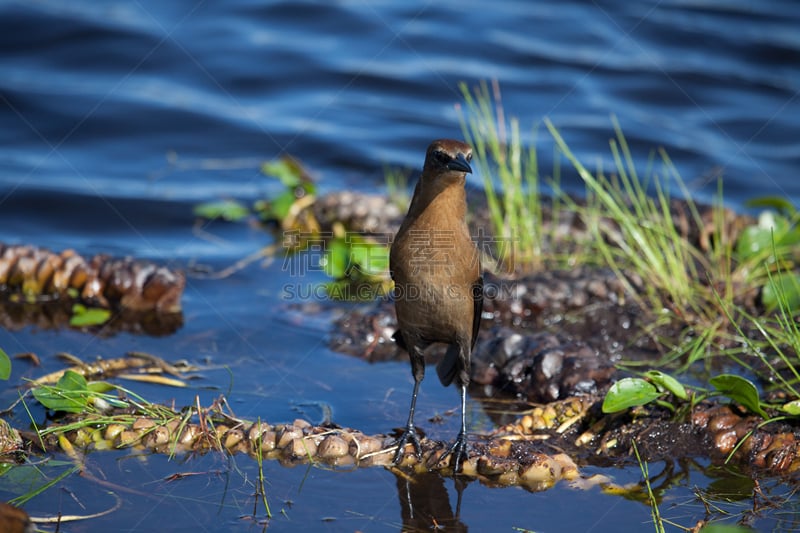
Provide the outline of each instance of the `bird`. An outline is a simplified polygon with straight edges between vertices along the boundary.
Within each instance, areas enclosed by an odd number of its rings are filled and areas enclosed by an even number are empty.
[[[0,502],[0,531],[7,533],[33,533],[35,530],[35,526],[30,517],[25,511],[4,502]]]
[[[411,443],[417,456],[421,456],[421,449],[414,421],[417,396],[425,373],[424,350],[433,343],[444,343],[448,345],[445,356],[437,366],[438,377],[445,387],[454,382],[460,388],[461,410],[460,430],[454,442],[440,458],[439,463],[452,454],[454,472],[459,473],[467,453],[466,420],[465,416],[466,390],[470,377],[470,360],[478,335],[483,304],[483,282],[479,251],[471,238],[466,221],[466,174],[471,172],[472,148],[458,140],[440,139],[432,142],[427,150],[422,173],[416,185],[408,211],[392,243],[390,251],[390,270],[394,285],[394,299],[398,328],[393,337],[397,345],[409,354],[414,385],[407,423],[395,444],[397,448],[393,461],[396,465],[402,460],[407,442]]]

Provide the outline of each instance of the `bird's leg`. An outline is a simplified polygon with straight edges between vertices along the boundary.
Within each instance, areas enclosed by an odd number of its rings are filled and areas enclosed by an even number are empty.
[[[421,448],[414,424],[414,420],[415,406],[421,380],[415,376],[415,382],[413,390],[408,420],[405,428],[401,436],[394,443],[397,447],[393,461],[394,465],[400,463],[405,453],[405,446],[408,442],[412,443],[417,457],[421,457]]]
[[[457,498],[455,514],[455,519],[460,519],[461,506],[464,492],[471,480],[472,479],[464,476],[455,476],[454,479],[454,487],[457,492]]]
[[[461,399],[461,427],[455,441],[445,452],[439,459],[440,462],[452,454],[453,458],[453,471],[456,473],[460,472],[462,463],[467,455],[466,416],[465,418],[466,395],[466,384],[460,383]]]

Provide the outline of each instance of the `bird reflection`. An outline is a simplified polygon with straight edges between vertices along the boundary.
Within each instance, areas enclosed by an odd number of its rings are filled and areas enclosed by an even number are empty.
[[[454,476],[454,480],[456,495],[456,506],[454,511],[451,505],[450,496],[445,485],[445,478],[433,472],[409,475],[402,471],[395,469],[391,470],[395,474],[404,532],[437,530],[459,532],[465,532],[469,529],[460,519],[460,511],[463,492],[469,482],[464,476]]]

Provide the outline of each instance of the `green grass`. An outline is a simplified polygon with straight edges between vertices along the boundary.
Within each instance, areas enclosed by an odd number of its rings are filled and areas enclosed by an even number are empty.
[[[792,414],[800,414],[800,357],[800,329],[789,304],[785,290],[777,282],[775,277],[769,274],[769,285],[778,297],[778,309],[776,315],[765,317],[755,316],[742,310],[721,303],[724,312],[733,326],[741,343],[745,345],[751,358],[759,360],[767,372],[762,378],[766,381],[773,382],[773,387],[781,390],[788,395],[789,401],[782,407]],[[758,336],[747,335],[740,322],[748,325],[757,332]],[[755,373],[759,373],[748,362],[736,358],[738,363]],[[738,311],[739,319],[734,318],[733,313]]]
[[[615,164],[615,174],[608,176],[600,172],[593,174],[576,158],[553,123],[546,119],[546,125],[560,151],[576,170],[586,186],[586,205],[571,202],[570,207],[578,212],[589,230],[590,238],[583,245],[587,254],[596,264],[610,268],[625,286],[627,293],[639,307],[649,311],[653,317],[651,328],[668,325],[678,325],[685,328],[684,336],[703,339],[702,343],[690,347],[695,356],[704,354],[718,335],[703,332],[724,332],[725,319],[719,304],[733,305],[736,282],[746,271],[736,271],[732,253],[732,243],[724,236],[722,203],[720,198],[715,207],[710,251],[703,251],[687,239],[674,221],[671,206],[673,197],[667,185],[672,182],[677,185],[685,200],[688,213],[698,227],[704,227],[698,209],[666,153],[659,152],[664,174],[674,178],[670,182],[653,172],[644,180],[637,174],[631,153],[618,123],[613,119],[615,138],[610,141],[610,148]]]
[[[655,533],[665,533],[664,522],[661,516],[659,506],[659,502],[652,488],[650,481],[649,468],[648,463],[641,459],[635,439],[631,443],[634,454],[641,471],[644,482],[647,492],[647,500],[650,506],[651,512],[651,517]]]
[[[496,82],[493,87],[494,98],[490,97],[488,87],[484,82],[473,94],[466,85],[462,84],[461,89],[466,105],[466,116],[462,114],[462,129],[466,142],[472,146],[474,160],[484,179],[484,187],[494,237],[498,239],[497,268],[504,271],[524,270],[542,267],[546,237],[542,206],[543,202],[536,150],[523,148],[521,139],[519,121],[512,117],[507,125]],[[501,192],[496,189],[494,178],[499,181]]]
[[[388,196],[391,201],[400,208],[403,212],[408,209],[411,197],[408,191],[408,183],[409,173],[401,169],[387,166],[384,170],[384,174]]]

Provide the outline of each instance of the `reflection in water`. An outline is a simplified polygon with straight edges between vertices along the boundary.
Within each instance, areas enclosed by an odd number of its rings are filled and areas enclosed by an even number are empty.
[[[72,302],[68,300],[59,300],[43,303],[16,302],[0,300],[0,327],[10,331],[16,331],[27,327],[34,326],[42,330],[51,329],[62,329],[71,327],[70,322],[73,315]],[[96,335],[106,337],[123,332],[133,334],[140,334],[154,336],[164,336],[173,334],[183,326],[183,312],[159,313],[154,311],[142,312],[119,310],[112,314],[108,321],[92,328]]]
[[[454,481],[457,498],[455,512],[453,511],[444,478],[437,474],[429,472],[420,474],[409,475],[397,469],[391,471],[395,474],[403,524],[403,531],[429,531],[433,528],[451,531],[468,531],[467,527],[460,519],[460,510],[463,492],[471,480],[462,476],[455,476]]]

